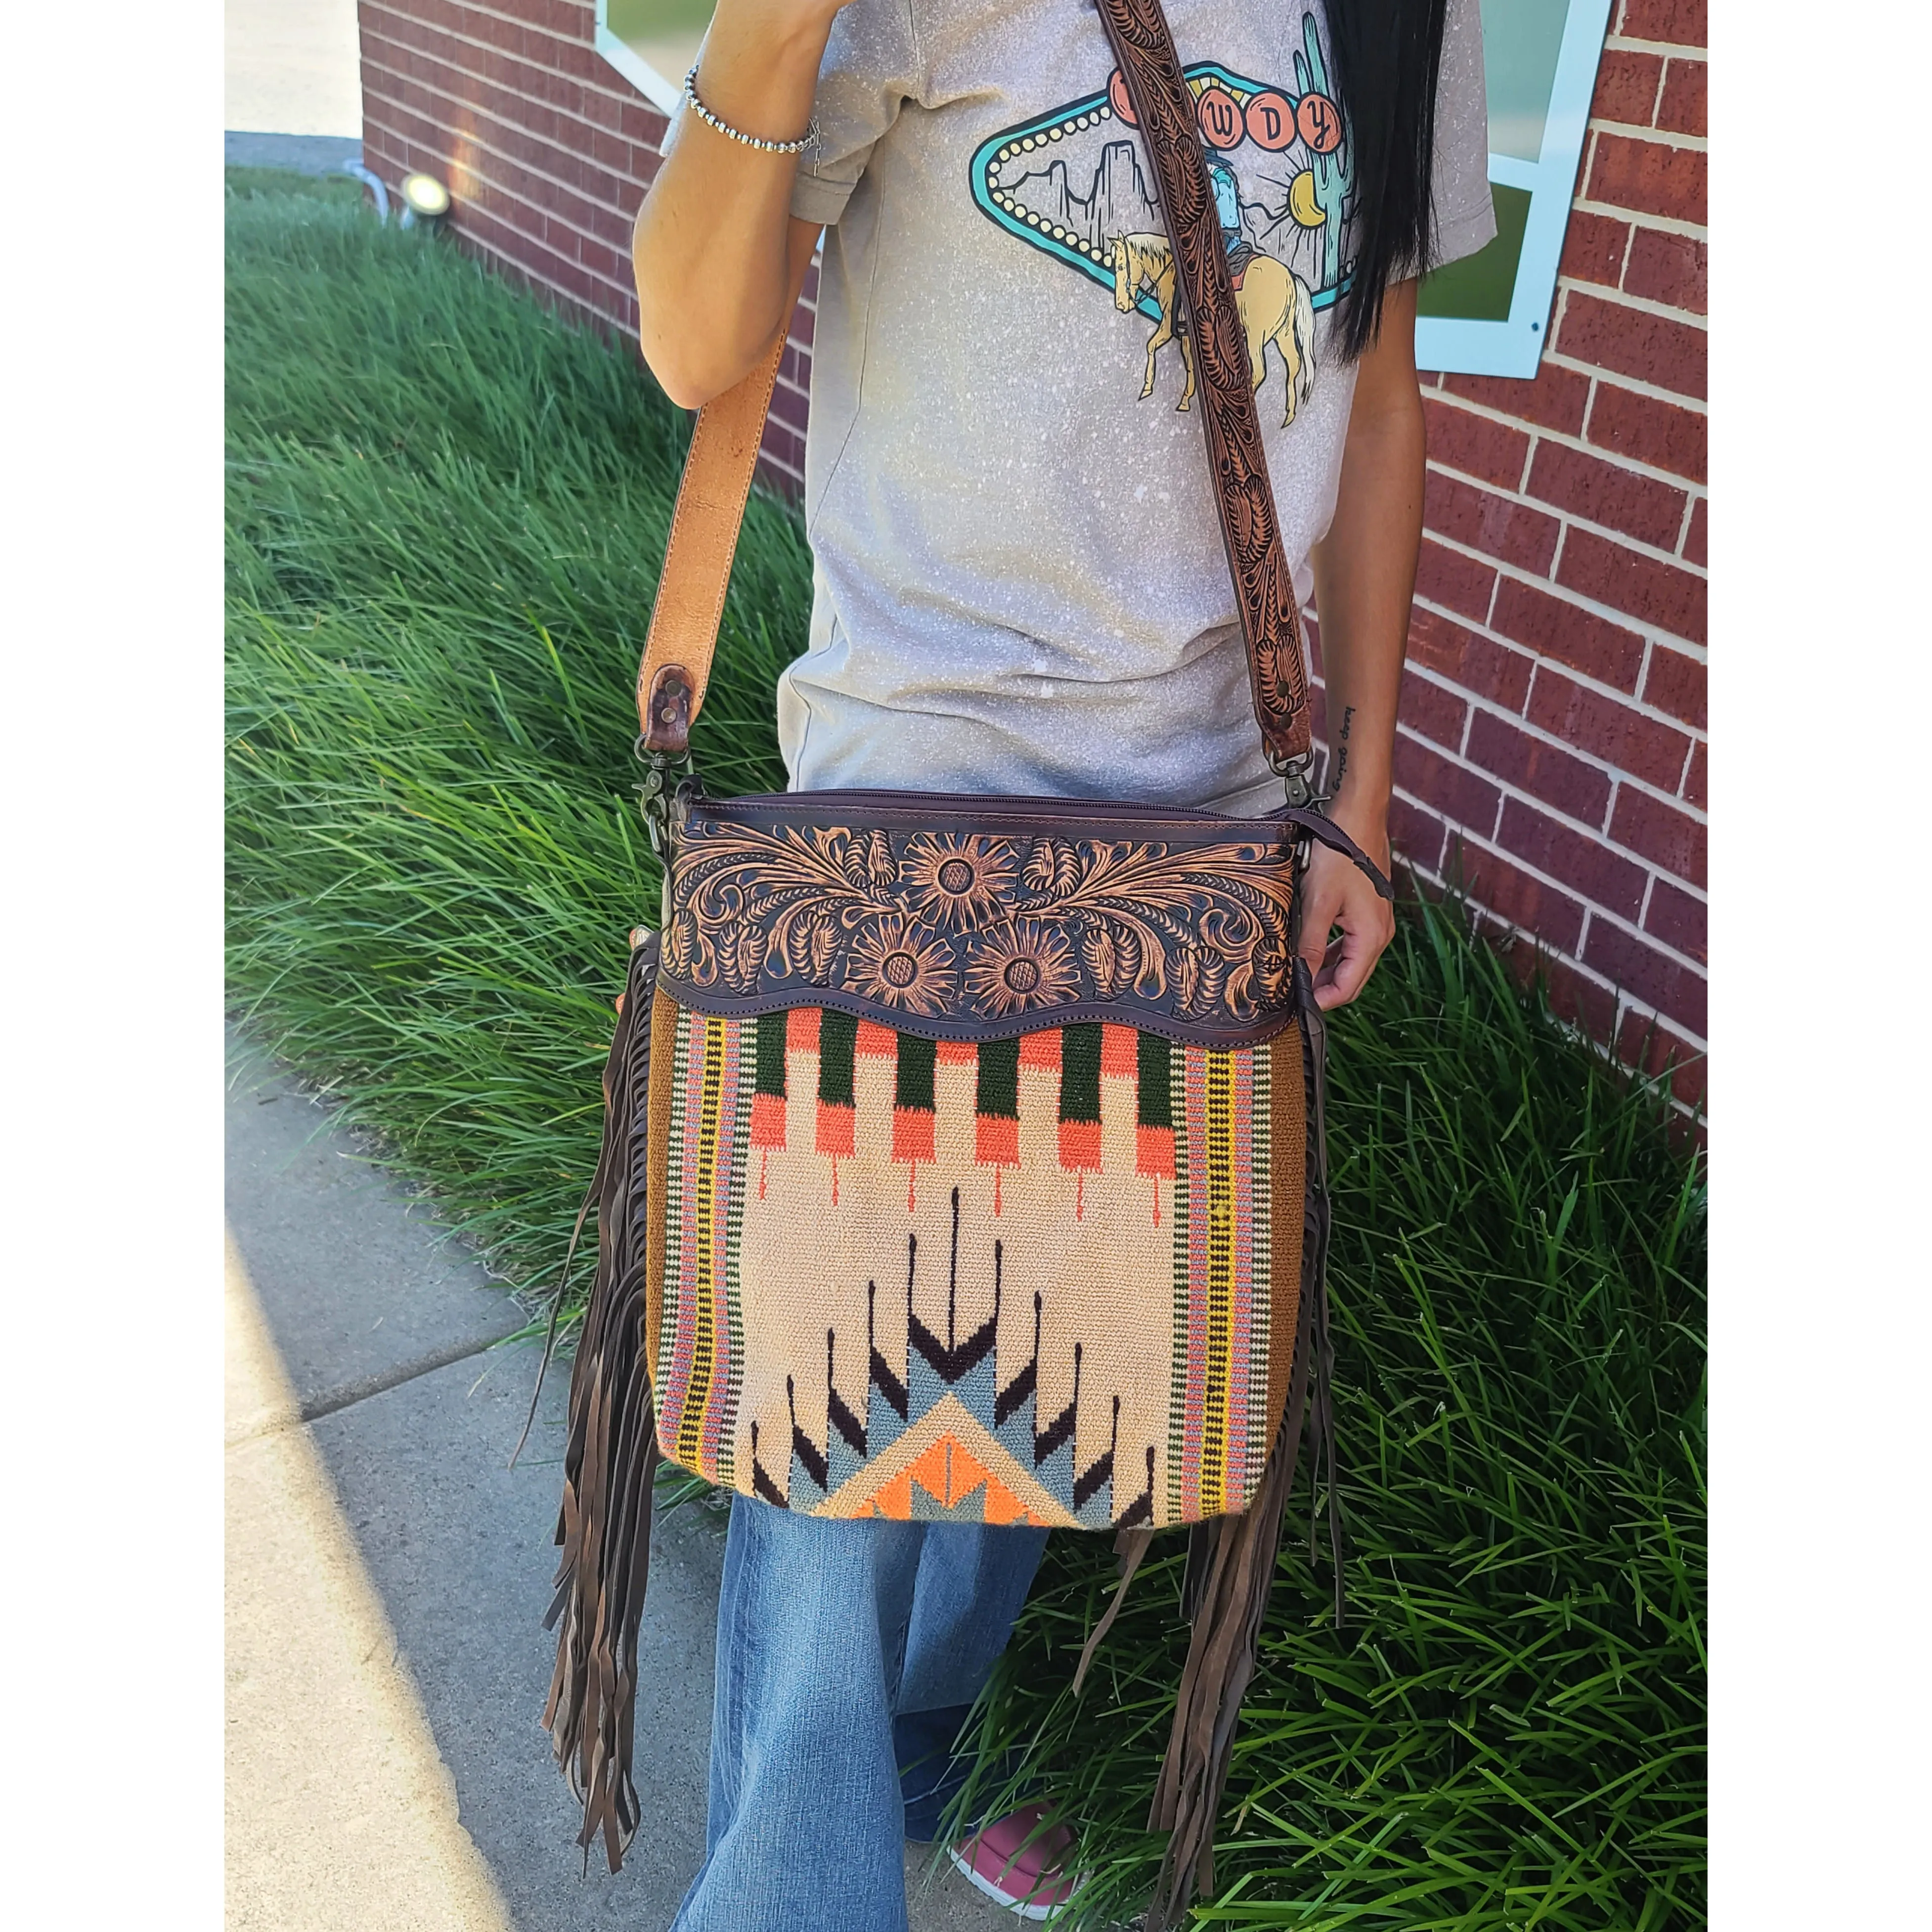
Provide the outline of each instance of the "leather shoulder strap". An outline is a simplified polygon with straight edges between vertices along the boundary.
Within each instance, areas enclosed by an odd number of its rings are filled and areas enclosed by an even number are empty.
[[[687,452],[635,692],[644,743],[648,749],[682,756],[707,685],[732,564],[779,364],[782,361],[799,291],[794,287],[776,339],[752,372],[701,410]]]
[[[1193,341],[1213,484],[1248,658],[1255,712],[1270,761],[1279,770],[1308,752],[1310,740],[1300,630],[1290,568],[1282,546],[1253,394],[1252,373],[1190,91],[1158,0],[1095,0],[1152,160],[1158,200],[1174,252],[1177,280]],[[757,369],[700,411],[684,469],[636,691],[645,747],[681,757],[703,702],[735,548],[796,290],[780,334]]]
[[[1254,708],[1266,750],[1276,769],[1309,752],[1310,737],[1299,618],[1290,566],[1282,544],[1254,396],[1256,384],[1196,119],[1196,109],[1159,0],[1094,0],[1149,152],[1192,342],[1216,504],[1247,652]]]

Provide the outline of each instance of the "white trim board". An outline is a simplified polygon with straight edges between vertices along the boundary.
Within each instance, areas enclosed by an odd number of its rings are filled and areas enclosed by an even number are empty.
[[[1491,182],[1527,191],[1531,198],[1508,318],[1498,321],[1419,316],[1416,326],[1416,360],[1423,370],[1526,379],[1534,377],[1540,366],[1600,55],[1609,25],[1612,0],[1570,0],[1536,163],[1492,152],[1488,170]]]

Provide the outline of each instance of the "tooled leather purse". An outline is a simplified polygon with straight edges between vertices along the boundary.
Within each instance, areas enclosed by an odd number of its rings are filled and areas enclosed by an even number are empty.
[[[1156,0],[1098,0],[1151,161],[1194,346],[1208,452],[1263,740],[1289,802],[1258,820],[1088,800],[854,790],[710,798],[687,756],[780,353],[700,412],[686,464],[638,684],[646,815],[668,874],[660,930],[638,929],[606,1073],[604,1148],[592,1186],[599,1255],[571,1388],[557,1588],[558,1658],[544,1722],[614,1871],[640,1816],[632,1771],[638,1640],[658,1457],[746,1497],[818,1516],[1036,1524],[1116,1532],[1125,1582],[1156,1530],[1192,1525],[1185,1598],[1195,1628],[1150,1826],[1172,1833],[1150,1925],[1212,1884],[1212,1832],[1303,1432],[1330,1459],[1323,1027],[1297,946],[1297,882],[1311,840],[1347,854],[1387,894],[1388,883],[1310,797],[1310,738],[1299,620],[1268,478],[1246,348],[1188,86]]]

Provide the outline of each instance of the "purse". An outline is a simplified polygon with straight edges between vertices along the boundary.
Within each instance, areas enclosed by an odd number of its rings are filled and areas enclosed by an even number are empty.
[[[1316,804],[1300,622],[1265,467],[1250,368],[1190,92],[1157,0],[1097,0],[1154,173],[1191,337],[1210,468],[1264,744],[1288,802],[1258,820],[1095,801],[855,790],[712,799],[688,757],[784,335],[758,370],[700,412],[687,459],[638,682],[644,816],[666,871],[660,928],[638,931],[604,1078],[605,1138],[592,1189],[599,1255],[572,1382],[555,1602],[559,1651],[544,1724],[614,1872],[640,1817],[633,1772],[637,1646],[658,1457],[739,1495],[821,1516],[1030,1523],[1115,1532],[1123,1576],[1080,1663],[1078,1682],[1155,1531],[1192,1525],[1184,1600],[1194,1629],[1150,1826],[1171,1834],[1150,1926],[1165,1924],[1212,1880],[1212,1833],[1304,1430],[1326,1473],[1340,1615],[1328,1335],[1323,1026],[1296,944],[1297,880],[1312,840],[1347,855],[1388,896],[1389,883]]]

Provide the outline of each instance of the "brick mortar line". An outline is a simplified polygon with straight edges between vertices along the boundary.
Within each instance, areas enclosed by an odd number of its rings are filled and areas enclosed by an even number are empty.
[[[524,124],[513,122],[494,106],[464,100],[437,80],[427,79],[388,60],[364,62],[365,68],[371,68],[393,82],[422,88],[424,92],[468,115],[481,112],[488,120],[506,126],[517,126],[531,139],[554,146],[560,145],[539,135]],[[538,96],[506,86],[488,76],[471,73],[469,76],[482,82],[491,92],[538,108],[590,135],[603,135],[632,146],[647,146],[592,121],[583,115],[541,99]],[[440,71],[461,80],[468,70],[439,55],[416,56],[430,60]],[[586,153],[579,157],[604,174],[616,176],[616,170],[591,159]],[[382,45],[405,58],[415,52],[386,39]],[[543,73],[555,70],[536,68],[532,71]],[[406,105],[398,100],[395,105]],[[451,132],[458,131],[452,124]]]
[[[1638,478],[1660,482],[1701,499],[1708,496],[1709,486],[1588,441],[1571,433],[1546,428],[1531,421],[1446,390],[1425,391],[1452,406],[1527,435],[1529,443],[1518,489],[1525,488],[1536,444],[1546,440],[1576,453],[1584,454]],[[1461,476],[1471,473],[1454,470],[1454,466],[1432,457],[1427,460]],[[1506,488],[1484,478],[1471,476],[1471,479],[1492,490]]]
[[[428,59],[454,75],[466,75],[496,91],[536,106],[596,134],[603,134],[632,146],[650,146],[616,133],[583,115],[543,99],[538,94],[510,86],[492,75],[460,66],[438,53],[416,50],[385,35],[370,36],[401,56]],[[634,93],[627,98],[573,79],[556,68],[544,67],[499,48],[442,30],[434,30],[453,46],[470,48],[529,70],[532,74],[556,76],[580,88],[590,87],[590,91],[620,105],[632,105],[662,116],[644,96]],[[398,80],[418,86],[442,99],[453,99],[446,88],[388,62],[376,62],[364,58],[364,68],[373,65]],[[467,108],[472,105],[458,100],[456,104]],[[593,161],[591,165],[612,171]],[[491,118],[501,118],[492,112]]]
[[[1696,415],[1708,416],[1708,400],[1669,390],[1643,380],[1586,362],[1554,348],[1545,349],[1544,362],[1594,381],[1600,380]]]
[[[1464,896],[1490,917],[1550,958],[1558,961],[1599,988],[1612,994],[1616,1004],[1612,1035],[1621,1033],[1623,1020],[1633,1012],[1654,1018],[1702,1054],[1708,1053],[1706,1037],[1694,1031],[1685,1022],[1641,999],[1577,956],[1542,939],[1478,896],[1465,890]],[[1442,822],[1450,832],[1471,838],[1478,836],[1447,818],[1433,806],[1396,787],[1396,795]],[[1418,865],[1405,857],[1403,863],[1412,872],[1446,890],[1449,889],[1448,872]],[[1691,964],[1691,969],[1708,983],[1708,970]],[[1586,912],[1593,916],[1601,909],[1586,901]],[[1588,937],[1588,920],[1587,916],[1579,944]],[[1614,1047],[1614,1036],[1611,1042],[1594,1040],[1598,1046]]]
[[[478,4],[476,0],[448,0],[454,10],[499,20],[526,31],[538,32],[560,43],[594,50],[594,42],[590,39],[574,38],[552,28],[540,26],[526,16],[495,7]],[[370,10],[389,13],[400,17],[413,19],[419,17],[383,0],[372,0]],[[585,4],[582,10],[587,22],[594,25],[595,7]]]
[[[1679,58],[1708,63],[1707,47],[1682,46],[1675,43],[1651,41],[1612,33],[1607,34],[1604,43],[1606,50],[1657,54],[1668,58]]]
[[[479,235],[473,230],[457,231],[464,237],[566,298],[577,310],[594,316],[630,343],[635,343],[634,332],[620,317],[606,312],[579,290],[573,290],[539,266],[525,261],[503,245]],[[541,253],[551,263],[560,263],[585,276],[598,289],[634,301],[632,292],[619,287],[526,232],[494,217],[496,224]]]
[[[1621,532],[1606,531],[1582,518],[1531,499],[1517,507],[1532,507],[1560,522],[1564,536],[1570,527],[1583,528],[1588,533],[1604,535],[1616,546],[1648,560],[1669,564],[1688,576],[1708,584],[1708,566],[1696,565]],[[1568,590],[1555,577],[1562,554],[1562,538],[1547,576],[1530,576],[1521,566],[1424,524],[1426,536],[1521,581],[1552,590]],[[1622,626],[1666,639],[1678,637],[1660,625],[1646,622],[1612,606],[1585,598],[1592,608],[1610,615]],[[1684,647],[1702,652],[1708,646],[1685,638],[1677,640]],[[1492,493],[1513,501],[1512,494],[1496,486],[1487,486]],[[1571,597],[1582,598],[1583,593],[1570,592]]]
[[[1589,751],[1568,743],[1534,722],[1526,711],[1508,711],[1490,698],[1427,666],[1411,661],[1404,666],[1436,687],[1465,698],[1473,708],[1516,725],[1544,742],[1564,750],[1616,782],[1630,784],[1644,793],[1708,824],[1708,810],[1690,804],[1679,792],[1666,794],[1642,777]],[[1619,706],[1688,736],[1692,752],[1698,742],[1708,743],[1708,734],[1658,708],[1572,668],[1568,664],[1518,644],[1513,647],[1531,658],[1535,669],[1547,664],[1555,674],[1598,695],[1614,700]],[[1452,754],[1467,759],[1467,754],[1456,752]]]
[[[538,94],[510,86],[490,75],[466,69],[438,53],[423,53],[385,37],[379,37],[381,46],[400,57],[430,60],[440,70],[454,76],[474,79],[493,92],[538,108],[594,136],[602,135],[631,146],[650,146],[593,122],[586,116],[542,99]],[[447,86],[410,73],[392,62],[364,62],[396,81],[417,86],[466,112],[476,112],[482,104],[467,102],[451,94]],[[476,47],[478,51],[502,56],[502,50],[451,36],[444,37],[457,46]],[[538,74],[556,74],[558,70],[520,61],[518,64]],[[483,108],[488,118],[506,125],[516,125],[493,109]],[[604,173],[615,173],[607,164],[590,160],[587,154],[580,157]],[[626,104],[620,97],[592,90],[620,105]],[[521,129],[533,140],[544,140],[525,126]],[[649,106],[638,96],[630,104]]]
[[[1558,548],[1551,561],[1550,577],[1534,580],[1556,584],[1556,572],[1561,562],[1564,538],[1572,526],[1604,538],[1618,548],[1652,560],[1667,562],[1708,583],[1708,566],[1696,565],[1673,551],[1666,551],[1640,538],[1519,490],[1484,481],[1432,463],[1430,466],[1481,488],[1485,493],[1519,507],[1532,509],[1559,523],[1562,526]],[[1462,547],[1461,542],[1425,525],[1427,533],[1438,540]],[[1505,560],[1478,550],[1470,553],[1498,565]]]
[[[1592,444],[1577,434],[1546,428],[1526,418],[1514,416],[1496,406],[1448,390],[1425,391],[1456,408],[1528,434],[1533,442],[1546,439],[1578,452],[1588,454],[1636,475],[1666,482],[1701,496],[1708,496],[1708,482],[1696,481],[1649,464],[1600,445]],[[1616,380],[1606,375],[1600,379],[1619,387]]]
[[[1708,903],[1708,890],[1615,840],[1604,826],[1592,826],[1509,781],[1412,730],[1409,735],[1455,764],[1460,770],[1480,777],[1496,786],[1501,795],[1492,825],[1486,832],[1474,826],[1462,824],[1462,830],[1499,846],[1504,805],[1511,800],[1550,819],[1609,854],[1626,861],[1651,878],[1660,878],[1682,890],[1696,892]],[[1541,874],[1588,907],[1598,904],[1585,888]],[[1453,822],[1451,813],[1442,806],[1418,801],[1445,823]],[[1617,796],[1614,789],[1605,808],[1606,824],[1613,817]],[[1529,862],[1503,851],[1500,855],[1534,869]]]
[[[624,220],[634,221],[634,214],[628,215],[620,205],[602,200],[564,182],[539,167],[520,160],[493,146],[475,130],[459,137],[473,151],[518,171],[529,178],[544,182],[592,206],[602,208]],[[515,192],[494,175],[478,169],[474,170],[492,186],[567,230],[604,248],[616,247],[555,209],[543,209]],[[414,112],[407,103],[365,88],[365,98],[374,98],[405,113]],[[630,179],[611,174],[611,178]]]
[[[1443,822],[1492,857],[1524,873],[1579,904],[1586,916],[1578,937],[1580,946],[1587,940],[1592,921],[1600,919],[1708,982],[1710,970],[1641,925],[1655,882],[1660,878],[1688,892],[1697,890],[1672,875],[1652,872],[1648,878],[1636,924],[1602,904],[1573,884],[1564,881],[1502,845],[1498,838],[1489,838],[1444,818]],[[1528,931],[1511,920],[1508,922],[1518,930]],[[1488,908],[1500,917],[1508,918],[1492,907]]]
[[[590,314],[621,334],[628,335],[623,323],[598,310],[579,292],[556,280],[541,266],[526,260],[487,236],[459,226],[456,233],[466,244],[496,259],[524,278],[540,285],[578,311]],[[544,256],[574,268],[603,289],[629,296],[629,291],[623,291],[578,262],[573,262],[539,238],[490,214],[487,210],[480,212],[485,220],[494,222]]]
[[[664,111],[638,90],[596,50],[593,39],[578,39],[510,13],[460,3],[460,10],[514,26],[526,34],[536,34],[553,46],[580,50],[589,55],[606,80],[594,82],[578,80],[560,66],[546,66],[529,55],[507,49],[463,31],[423,19],[401,6],[382,4],[377,0],[368,12],[410,22],[454,44],[469,46],[549,73],[559,74],[577,85],[590,86],[611,98],[634,104],[666,119]]]
[[[1661,111],[1664,90],[1669,74],[1668,62],[1659,62],[1657,83],[1652,95],[1651,121],[1645,125],[1654,127]]]
[[[586,278],[594,288],[624,301],[635,301],[633,292],[602,277],[548,243],[498,217],[488,218],[494,225],[542,254],[550,263],[562,265]],[[634,331],[620,317],[598,307],[595,301],[546,274],[546,284],[566,295],[576,308],[594,315],[630,344],[635,345]],[[535,272],[500,243],[487,240],[472,229],[458,231],[527,273]]]
[[[1483,693],[1462,684],[1446,674],[1410,659],[1404,667],[1436,688],[1466,699],[1472,706],[1536,734],[1544,742],[1556,745],[1616,780],[1628,782],[1707,823],[1706,811],[1688,805],[1679,792],[1665,794],[1646,779],[1586,750],[1568,744],[1534,724],[1526,711],[1510,712]],[[1512,646],[1532,660],[1532,685],[1535,670],[1547,664],[1553,673],[1599,696],[1616,701],[1619,707],[1686,736],[1693,751],[1698,742],[1708,743],[1708,734],[1680,718],[1576,670],[1562,661],[1518,644]]]
[[[1563,560],[1563,550],[1571,530],[1578,530],[1636,556],[1650,559],[1650,562],[1666,562],[1708,584],[1711,574],[1706,564],[1694,564],[1675,550],[1660,550],[1656,545],[1604,524],[1597,524],[1571,510],[1561,510],[1555,505],[1518,490],[1507,489],[1500,483],[1485,483],[1478,477],[1468,477],[1470,483],[1521,510],[1532,510],[1562,526],[1557,532],[1557,549],[1550,561],[1550,576],[1524,580],[1561,589],[1556,574]],[[1502,566],[1508,560],[1483,550],[1472,550],[1460,538],[1424,525],[1429,536],[1438,542],[1454,544],[1459,552],[1480,557],[1484,562]],[[1660,636],[1672,636],[1657,626],[1639,626],[1633,618],[1624,618],[1624,631],[1634,627],[1657,630]],[[1459,481],[1466,481],[1462,472],[1453,472],[1443,466],[1443,476],[1455,476]],[[1511,576],[1520,576],[1521,564],[1508,564]]]
[[[1688,957],[1654,933],[1634,926],[1615,913],[1592,902],[1586,902],[1588,914],[1582,939],[1587,941],[1591,923],[1600,920],[1648,947],[1708,983],[1709,968]],[[1687,882],[1672,880],[1682,889]],[[1508,858],[1505,853],[1497,856]]]
[[[1550,872],[1501,844],[1499,820],[1496,832],[1486,835],[1466,826],[1458,827],[1471,838],[1490,847],[1495,856],[1535,877],[1539,881],[1563,892],[1590,911],[1604,916],[1648,941],[1655,938],[1641,927],[1642,908],[1636,925],[1602,904],[1588,890]],[[1600,839],[1606,850],[1619,856],[1630,856],[1647,872],[1642,906],[1648,907],[1652,886],[1660,879],[1708,906],[1708,890]],[[1660,940],[1655,943],[1700,973],[1708,976],[1708,968],[1682,955]],[[1446,824],[1451,822],[1439,808],[1430,807]]]
[[[551,212],[544,210],[492,175],[478,170],[478,175],[496,192],[518,207],[554,221],[573,235],[605,248],[611,247],[590,232]],[[628,299],[634,299],[634,290],[614,282],[578,260],[569,264],[606,287],[614,290]],[[526,236],[534,245],[563,261],[571,260],[537,233],[506,224],[514,232]],[[549,181],[554,178],[541,174],[539,171],[526,168],[496,150],[484,148],[482,151],[497,160],[507,161],[538,179]],[[404,130],[378,120],[374,124],[385,129],[406,146],[422,146]],[[502,220],[487,207],[472,203],[475,213],[487,220]],[[374,98],[406,112],[410,111],[405,104],[379,95]],[[456,224],[458,232],[462,232],[463,225],[460,218]]]
[[[1655,482],[1688,496],[1691,508],[1697,501],[1708,500],[1707,488],[1610,457],[1590,446],[1580,448],[1570,440],[1532,433],[1522,476],[1516,485],[1501,484],[1492,478],[1459,470],[1447,459],[1426,458],[1428,467],[1495,495],[1515,500],[1555,518],[1573,521],[1583,528],[1610,536],[1618,544],[1640,544],[1642,541],[1606,526],[1598,525],[1534,495],[1528,484],[1537,447],[1545,440],[1557,448],[1592,456],[1636,480]],[[1681,548],[1690,511],[1687,508],[1676,547],[1668,553],[1670,561],[1682,565],[1688,572],[1708,577],[1708,568],[1684,557]]]
[[[1558,288],[1565,292],[1575,291],[1594,296],[1609,305],[1646,314],[1658,319],[1678,322],[1708,334],[1709,326],[1707,315],[1630,293],[1619,286],[1591,281],[1558,273]]]
[[[1670,563],[1708,582],[1708,569],[1684,560],[1678,551],[1664,551],[1642,539],[1610,526],[1603,525],[1522,491],[1475,477],[1430,459],[1428,466],[1457,480],[1467,482],[1487,494],[1518,507],[1528,508],[1560,523],[1564,535],[1573,526],[1600,536],[1634,554]],[[1562,538],[1551,564],[1552,575],[1544,581],[1556,584],[1555,572],[1562,558]],[[1425,525],[1426,533],[1447,544],[1459,542]],[[1476,552],[1492,562],[1502,562],[1486,553]]]
[[[1615,839],[1606,827],[1613,818],[1618,793],[1614,786],[1605,806],[1605,824],[1593,826],[1469,758],[1411,730],[1408,735],[1467,772],[1494,784],[1501,794],[1493,826],[1486,834],[1466,826],[1474,835],[1499,841],[1504,803],[1513,800],[1652,876],[1661,877],[1683,890],[1696,892],[1708,900],[1708,888],[1700,887],[1659,862],[1637,852]],[[1570,882],[1562,889],[1592,905],[1596,903],[1585,890]],[[1635,787],[1641,795],[1653,796],[1641,782],[1618,772],[1618,779]],[[1540,741],[1566,750],[1571,748],[1542,734]],[[1428,808],[1447,821],[1449,814],[1442,806],[1430,806]],[[1704,816],[1690,808],[1685,814],[1706,824]],[[1681,807],[1681,800],[1664,801]]]
[[[1684,554],[1698,502],[1707,500],[1705,493],[1700,491],[1694,494],[1688,494],[1673,554],[1678,560],[1688,563],[1690,561]]]
[[[1708,137],[1688,135],[1650,125],[1643,126],[1593,116],[1586,122],[1588,131],[1612,134],[1620,137],[1683,151],[1708,153]]]
[[[1616,203],[1596,201],[1581,194],[1573,197],[1570,205],[1572,212],[1581,212],[1691,239],[1708,242],[1708,224],[1690,222],[1680,218],[1668,217],[1625,207]]]
[[[1462,630],[1469,630],[1509,651],[1516,651],[1538,664],[1551,664],[1568,678],[1633,711],[1652,715],[1696,738],[1710,739],[1710,733],[1665,711],[1654,711],[1647,700],[1582,670],[1574,670],[1567,663],[1519,638],[1511,638],[1496,625],[1496,596],[1490,599],[1490,610],[1481,616],[1468,616],[1418,590],[1409,601]],[[1635,634],[1644,646],[1644,663],[1648,668],[1648,655],[1658,644],[1708,668],[1711,662],[1706,645],[1693,644],[1672,632],[1658,630],[1652,623],[1635,627],[1620,614],[1577,595],[1563,593],[1563,586],[1542,578],[1525,578],[1510,570],[1504,572],[1514,584],[1524,584],[1547,595],[1557,595],[1557,600]],[[1481,704],[1489,704],[1478,692],[1470,691],[1469,697]],[[1458,556],[1475,556],[1478,554],[1456,547]],[[1482,556],[1482,562],[1498,568],[1494,556]],[[1438,543],[1450,543],[1447,537],[1438,537]],[[1456,686],[1456,690],[1465,690],[1465,686]]]
[[[1554,293],[1549,341],[1543,358],[1552,366],[1583,376],[1593,383],[1604,380],[1708,417],[1708,396],[1668,388],[1648,379],[1624,374],[1606,364],[1588,362],[1582,354],[1556,346],[1568,326],[1570,300],[1579,292],[1595,296],[1610,306],[1626,310],[1640,307],[1639,301],[1604,284],[1581,283],[1573,278],[1561,278]],[[1690,311],[1664,308],[1654,318],[1680,323],[1690,320]],[[1586,421],[1595,399],[1594,388],[1586,404]],[[1708,321],[1702,331],[1708,336]],[[1628,322],[1619,326],[1628,332]]]
[[[1499,792],[1561,822],[1564,826],[1606,850],[1625,856],[1635,865],[1702,896],[1706,892],[1663,865],[1615,841],[1610,831],[1620,788],[1626,787],[1708,828],[1708,809],[1694,806],[1678,794],[1665,794],[1648,782],[1551,734],[1521,713],[1506,712],[1480,694],[1418,664],[1405,665],[1433,686],[1468,701],[1471,712],[1462,736],[1466,746],[1474,712],[1478,710],[1516,726],[1540,743],[1564,752],[1612,781],[1602,824],[1592,826],[1524,789],[1513,780],[1479,764],[1467,750],[1450,747],[1403,723],[1398,712],[1397,724],[1414,741],[1454,763],[1459,770],[1493,784]],[[1690,735],[1693,742],[1687,749],[1686,766],[1702,735],[1666,715],[1659,720]],[[1570,676],[1568,668],[1558,664],[1558,674]],[[1432,806],[1428,808],[1442,816],[1442,808]]]
[[[1527,643],[1502,633],[1488,617],[1474,619],[1418,591],[1411,601],[1423,610],[1532,661],[1533,666],[1548,663],[1561,674],[1632,710],[1689,734],[1694,740],[1708,742],[1708,729],[1699,728],[1618,687],[1609,685]],[[1659,645],[1708,668],[1708,649],[1652,626],[1644,626],[1546,580],[1526,578],[1508,569],[1511,580],[1527,584],[1636,634],[1645,646],[1644,669],[1648,669],[1651,652]],[[1504,712],[1480,693],[1409,659],[1406,665],[1504,716],[1520,717],[1522,714]],[[1497,568],[1497,560],[1458,548],[1458,554],[1482,556],[1482,560]],[[1437,538],[1446,544],[1454,540]]]
[[[555,76],[618,104],[637,106],[661,119],[668,119],[662,110],[634,88],[586,42],[574,41],[539,28],[555,46],[580,47],[590,52],[608,80],[582,80],[566,72],[560,65],[547,65],[526,54],[512,50],[450,28],[438,26],[401,9],[388,8],[380,10],[393,20],[414,24],[449,46],[469,48],[535,73]],[[415,52],[406,44],[377,30],[376,36],[388,45]],[[463,70],[494,86],[502,85],[489,75],[473,69]],[[545,107],[551,105],[534,94],[524,96]]]

